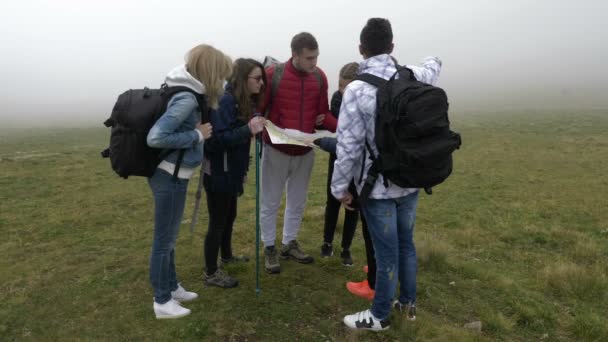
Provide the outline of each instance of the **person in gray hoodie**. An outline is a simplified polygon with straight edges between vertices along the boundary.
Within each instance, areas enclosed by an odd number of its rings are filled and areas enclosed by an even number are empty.
[[[150,260],[150,279],[154,292],[153,309],[157,319],[179,318],[190,314],[190,310],[181,306],[181,302],[193,300],[199,295],[185,290],[177,280],[175,265],[175,246],[184,210],[188,183],[196,168],[201,164],[203,157],[203,141],[211,136],[212,128],[210,124],[202,124],[200,112],[196,96],[188,91],[175,93],[169,100],[166,111],[156,122],[149,132],[147,142],[150,147],[162,149],[175,150],[164,158],[148,181],[154,197],[154,235]],[[170,71],[165,80],[167,86],[186,86],[198,94],[207,96],[210,107],[217,108],[219,98],[223,92],[223,83],[231,74],[232,60],[220,51],[208,45],[202,44],[193,48],[187,55],[185,65],[181,65]],[[178,150],[184,150],[181,162],[177,162],[179,154]],[[178,164],[177,177],[172,177]]]

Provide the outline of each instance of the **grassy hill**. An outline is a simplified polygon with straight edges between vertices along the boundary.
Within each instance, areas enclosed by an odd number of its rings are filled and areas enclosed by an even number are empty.
[[[237,289],[205,288],[202,281],[203,245],[207,220],[204,199],[198,226],[192,235],[188,229],[197,178],[192,179],[186,212],[177,246],[177,272],[185,286],[201,294],[197,301],[184,305],[194,312],[186,318],[169,321],[155,321],[152,310],[152,293],[148,280],[148,263],[153,231],[152,196],[145,179],[122,180],[111,171],[108,160],[99,158],[99,152],[107,143],[108,131],[104,128],[0,130],[0,251],[0,334],[2,340],[219,340],[250,341],[335,340],[538,341],[608,341],[608,118],[608,112],[584,112],[576,113],[507,113],[503,115],[453,115],[453,127],[463,135],[463,148],[456,152],[454,174],[430,196],[421,195],[415,237],[419,257],[418,320],[410,323],[394,315],[391,330],[381,333],[348,331],[342,323],[342,316],[367,308],[370,303],[347,293],[345,281],[363,279],[364,251],[360,229],[353,244],[355,268],[342,267],[338,257],[318,259],[322,237],[327,155],[318,151],[299,241],[317,260],[310,266],[283,260],[283,271],[279,276],[261,274],[261,296],[255,296],[255,262],[227,269],[241,281]],[[234,236],[234,252],[255,255],[255,209],[253,176],[240,200]],[[463,324],[481,320],[482,332],[465,330]]]

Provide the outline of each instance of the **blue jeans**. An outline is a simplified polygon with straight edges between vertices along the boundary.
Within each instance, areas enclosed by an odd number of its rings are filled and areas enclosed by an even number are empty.
[[[162,305],[171,299],[171,292],[177,289],[178,285],[175,268],[175,244],[178,234],[184,210],[188,183],[188,179],[173,179],[172,175],[161,169],[157,169],[152,177],[148,178],[148,182],[154,196],[155,210],[154,238],[150,260],[150,279],[154,292],[154,301]]]
[[[371,309],[371,313],[378,319],[386,319],[390,313],[398,281],[400,285],[399,301],[404,304],[411,302],[415,304],[416,296],[416,276],[417,266],[416,253],[413,238],[418,192],[403,197],[392,199],[368,199],[367,203],[362,208],[374,246],[377,266],[376,273],[375,295]]]

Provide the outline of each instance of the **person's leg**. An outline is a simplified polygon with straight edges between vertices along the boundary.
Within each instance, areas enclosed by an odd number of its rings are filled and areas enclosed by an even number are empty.
[[[230,195],[217,192],[212,192],[206,191],[209,222],[208,220],[208,230],[205,238],[204,247],[206,270],[206,275],[212,275],[218,270],[217,259],[224,232],[228,223],[228,215],[227,211],[230,201]]]
[[[230,259],[233,257],[231,244],[233,228],[234,223],[237,213],[237,194],[232,194],[227,204],[226,213],[227,216],[226,221],[226,226],[222,237],[221,250],[221,255],[222,259]]]
[[[297,235],[299,231],[306,202],[308,186],[314,160],[314,151],[311,151],[304,155],[291,157],[289,168],[289,176],[287,182],[287,195],[284,219],[283,238],[282,242],[283,246],[281,252],[280,257],[284,259],[293,259],[301,263],[312,263],[314,258],[302,250],[297,240]]]
[[[376,281],[376,267],[375,252],[370,234],[366,220],[363,214],[361,216],[362,226],[362,230],[364,241],[365,246],[367,263],[368,267],[367,278],[370,289],[374,290]]]
[[[283,238],[282,242],[285,246],[291,241],[296,240],[299,231],[306,202],[309,182],[314,162],[314,151],[311,151],[306,154],[301,156],[292,156],[289,165],[289,176],[287,180],[287,192],[286,205],[284,219]]]
[[[188,180],[183,179],[173,180],[172,176],[166,172],[157,169],[153,176],[148,179],[149,184],[154,196],[155,208],[155,213],[154,238],[150,260],[150,279],[154,292],[154,299],[156,303],[161,304],[168,302],[171,298],[171,291],[177,289],[177,279],[175,270],[174,257],[175,244],[178,234],[184,210]]]
[[[353,242],[353,238],[355,235],[355,231],[357,228],[357,223],[359,216],[359,209],[352,210],[344,209],[344,226],[342,226],[342,253],[339,255],[342,259],[342,264],[345,266],[353,266],[353,259],[350,253],[350,246]],[[350,182],[348,190],[351,194],[356,194],[357,190],[354,182]],[[353,201],[353,206],[357,206],[356,202]]]
[[[331,193],[331,181],[334,167],[334,163],[336,159],[335,154],[330,154],[330,157],[328,165],[327,186],[327,197],[325,210],[324,233],[324,243],[332,244],[339,214],[339,211],[341,204]]]
[[[269,145],[264,145],[264,151],[262,155],[262,164],[261,166],[262,172],[260,220],[262,240],[266,247],[274,246],[276,238],[276,225],[277,215],[288,174],[288,168],[289,156],[275,149]]]
[[[349,250],[352,244],[358,221],[358,210],[345,210],[345,218],[344,222],[341,247],[345,250]]]
[[[375,318],[382,320],[387,318],[391,310],[392,300],[395,294],[398,277],[398,245],[397,224],[396,201],[392,199],[368,199],[367,203],[362,209],[366,219],[375,250],[377,267],[376,274],[375,295],[372,306],[371,311]]]
[[[417,267],[416,252],[413,238],[418,197],[418,192],[413,193],[397,200],[397,219],[399,246],[399,275],[400,289],[399,302],[403,304],[415,304],[416,298],[416,277]]]

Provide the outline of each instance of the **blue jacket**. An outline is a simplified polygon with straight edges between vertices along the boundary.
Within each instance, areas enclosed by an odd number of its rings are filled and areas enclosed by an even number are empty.
[[[204,178],[205,189],[210,192],[218,192],[231,193],[239,195],[243,194],[243,181],[248,171],[250,146],[252,135],[247,123],[238,119],[239,109],[234,97],[231,93],[232,89],[228,88],[220,100],[218,110],[211,111],[210,120],[213,127],[212,137],[205,142],[205,156],[209,163],[210,174],[206,173]]]
[[[197,101],[194,95],[188,92],[181,92],[172,96],[168,104],[166,112],[159,118],[149,132],[147,138],[147,142],[150,147],[168,149],[186,149],[183,157],[182,166],[189,168],[194,168],[201,164],[203,156],[203,142],[199,142],[199,135],[195,130],[197,122],[200,122],[200,113]],[[178,151],[174,151],[163,159],[171,163],[176,164]]]

